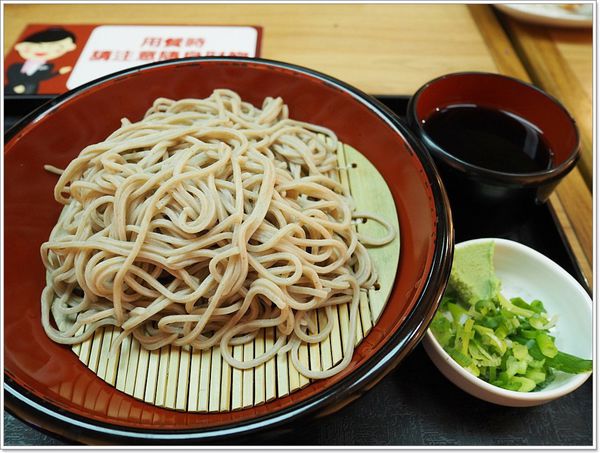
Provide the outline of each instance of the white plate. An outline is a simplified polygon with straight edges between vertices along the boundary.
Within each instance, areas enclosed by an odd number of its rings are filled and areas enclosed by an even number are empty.
[[[546,25],[568,27],[591,27],[593,24],[593,4],[589,3],[583,4],[576,4],[580,7],[575,10],[569,10],[564,8],[558,4],[546,4],[531,3],[527,4],[498,4],[494,6],[508,15],[521,20],[533,23]]]
[[[562,351],[585,358],[593,357],[593,324],[592,301],[583,287],[568,273],[557,264],[542,254],[522,244],[510,240],[494,238],[487,238],[468,241],[456,245],[456,250],[471,244],[495,241],[494,264],[496,274],[500,280],[503,295],[508,298],[519,296],[529,302],[535,299],[542,300],[549,316],[558,315],[558,322],[551,332],[556,338],[556,346]],[[568,374],[557,371],[555,380],[544,389],[534,392],[525,393],[502,389],[477,378],[464,369],[447,354],[437,341],[429,329],[423,341],[426,352],[441,372],[458,387],[478,398],[500,405],[519,407],[543,404],[565,395],[575,390],[587,380],[591,373],[577,374]]]

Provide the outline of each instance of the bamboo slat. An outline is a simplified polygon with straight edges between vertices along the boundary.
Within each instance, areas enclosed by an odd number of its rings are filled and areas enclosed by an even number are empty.
[[[114,331],[114,328],[104,329],[102,343],[100,353],[97,374],[101,379],[106,379],[106,376],[108,368],[110,349],[112,343],[112,339]]]
[[[202,354],[200,351],[194,351],[191,356],[190,373],[189,387],[188,398],[188,410],[193,412],[198,411],[199,401],[200,371],[201,360]]]
[[[140,378],[144,377],[143,379],[139,379],[139,384],[134,386],[133,396],[138,399],[144,399],[144,396],[146,387],[146,383],[149,378],[149,370],[148,368],[149,364],[150,352],[142,347],[139,354],[139,359],[136,380],[134,383],[138,383],[138,377]]]
[[[255,368],[254,373],[254,404],[258,405],[265,402],[265,364],[262,364]],[[255,357],[261,356],[265,351],[265,343],[264,332],[260,332],[257,338],[254,343],[255,351]]]
[[[265,393],[267,402],[272,400],[276,398],[277,394],[276,365],[276,359],[277,358],[273,357],[265,363]],[[265,351],[272,349],[274,342],[274,329],[270,328],[265,331]]]
[[[231,409],[240,409],[242,406],[243,380],[243,374],[242,370],[234,368],[233,370],[232,387],[232,394]],[[239,361],[243,360],[243,345],[238,345],[233,348],[233,358]]]
[[[291,359],[291,353],[277,354],[267,362],[253,369],[243,370],[232,367],[223,359],[219,345],[207,351],[191,351],[189,347],[166,346],[157,351],[145,351],[133,336],[124,339],[115,354],[111,353],[120,332],[118,328],[108,327],[97,331],[90,339],[72,348],[80,360],[101,378],[118,389],[136,398],[158,406],[182,411],[201,412],[222,412],[252,407],[292,393],[310,384],[310,380],[297,370]],[[393,285],[399,258],[400,240],[398,236],[393,242],[382,247],[369,247],[368,251],[377,268],[378,278],[375,287],[369,291],[361,290],[356,332],[349,332],[350,304],[333,307],[331,320],[324,308],[310,314],[310,322],[319,332],[331,325],[331,333],[320,343],[302,344],[297,354],[302,367],[312,370],[327,370],[341,361],[348,340],[358,344],[368,333],[383,311]],[[352,147],[340,144],[338,150],[339,173],[335,176],[354,200],[357,212],[369,212],[377,214],[391,223],[397,232],[399,228],[393,198],[383,178],[366,158]],[[230,352],[236,360],[250,360],[270,350],[276,340],[275,328],[271,328],[259,334],[252,343],[230,347]],[[360,234],[369,237],[379,237],[385,233],[385,228],[373,220],[358,218],[355,226]]]
[[[208,350],[202,352],[199,390],[198,401],[198,412],[207,412],[209,409],[209,389],[211,365],[212,356],[212,352]]]
[[[155,400],[156,394],[158,375],[160,356],[160,351],[156,350],[149,353],[149,359],[146,383],[144,394],[144,401],[148,402],[153,404]],[[134,392],[134,397],[136,396]]]
[[[225,361],[222,362],[221,383],[220,408],[221,411],[226,411],[230,410],[231,405],[231,401],[232,371],[231,366]],[[228,347],[228,351],[231,355],[234,348]]]

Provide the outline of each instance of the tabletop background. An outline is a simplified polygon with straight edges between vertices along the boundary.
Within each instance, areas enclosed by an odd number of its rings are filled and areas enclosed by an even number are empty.
[[[446,73],[460,71],[484,71],[497,72],[533,82],[561,100],[577,120],[582,142],[579,168],[564,179],[549,203],[557,210],[561,222],[590,286],[592,286],[593,239],[592,234],[592,82],[592,29],[557,29],[520,23],[498,13],[490,5],[434,4],[317,4],[313,5],[275,4],[216,4],[140,5],[128,4],[102,5],[70,4],[66,5],[12,4],[5,6],[4,49],[5,55],[27,24],[52,22],[60,24],[97,23],[101,17],[103,23],[172,24],[223,24],[258,25],[263,27],[262,56],[306,66],[343,80],[370,94],[410,95],[425,82]]]
[[[258,25],[263,27],[261,56],[309,67],[333,76],[372,94],[408,94],[413,92],[424,82],[441,74],[469,69],[487,71],[495,71],[495,65],[477,30],[477,26],[464,5],[373,5],[365,4],[343,5],[324,4],[306,5],[252,5],[248,4],[228,5],[111,5],[110,7],[81,5],[7,5],[5,12],[5,55],[27,23],[99,23],[135,23],[139,24]]]
[[[364,4],[342,5],[235,5],[231,4],[159,5],[42,5],[11,4],[4,7],[4,51],[5,55],[27,24],[40,23],[203,24],[258,25],[263,27],[261,56],[306,66],[339,78],[371,94],[409,95],[427,81],[445,73],[470,70],[498,72],[535,83],[562,101],[577,120],[582,136],[582,157],[578,166],[558,187],[550,202],[590,287],[592,286],[593,239],[592,234],[592,29],[554,29],[520,23],[498,13],[488,5],[381,5]],[[270,439],[254,439],[256,443],[324,445],[330,443],[360,445],[532,445],[592,445],[592,379],[571,395],[543,407],[523,409],[504,408],[481,402],[460,391],[442,377],[419,346],[398,368],[359,400],[337,413],[297,428],[294,433]],[[6,445],[59,445],[63,442],[33,429],[6,413],[4,419],[4,441]],[[544,417],[539,423],[522,424],[522,419],[535,419],[536,414]]]

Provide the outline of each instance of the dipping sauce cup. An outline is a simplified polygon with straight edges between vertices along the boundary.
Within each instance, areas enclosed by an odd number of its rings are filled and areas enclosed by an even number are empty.
[[[458,238],[506,233],[524,222],[536,204],[545,202],[561,179],[575,166],[579,155],[579,135],[574,119],[559,102],[538,88],[513,78],[491,73],[465,72],[445,75],[427,83],[416,92],[409,102],[407,114],[410,127],[433,157],[448,193]],[[516,141],[514,129],[498,127],[495,131],[498,136],[488,134],[474,146],[467,135],[479,126],[481,116],[489,115],[492,129],[500,123],[491,119],[504,114],[531,129],[550,151],[550,158],[546,167],[533,170],[529,167],[499,168],[503,159],[504,141]],[[428,130],[427,124],[435,115],[457,107],[479,109],[482,115],[460,115],[454,119],[453,127],[448,132],[458,138],[453,147],[438,134],[436,140]],[[489,167],[481,164],[489,157],[484,154],[492,151],[497,154]],[[466,150],[455,147],[461,140],[472,149]],[[510,158],[511,149],[506,146],[506,160]],[[530,140],[526,136],[522,142]]]

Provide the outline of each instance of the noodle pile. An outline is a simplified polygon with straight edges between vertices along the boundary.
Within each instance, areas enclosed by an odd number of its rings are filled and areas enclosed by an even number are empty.
[[[288,110],[281,98],[266,98],[261,109],[242,101],[236,93],[221,88],[205,99],[156,100],[141,122],[122,121],[122,126],[102,142],[87,147],[63,170],[53,195],[65,207],[41,253],[47,272],[47,283],[42,295],[42,322],[48,337],[61,344],[80,344],[102,326],[113,325],[121,329],[116,345],[131,334],[149,351],[171,344],[203,350],[220,344],[222,357],[233,367],[247,369],[262,364],[278,353],[289,351],[295,368],[307,378],[326,378],[345,368],[353,355],[354,341],[346,342],[342,361],[326,371],[312,371],[301,364],[298,355],[300,344],[321,342],[331,333],[336,305],[350,303],[350,333],[356,330],[360,291],[371,288],[378,277],[364,245],[383,245],[395,237],[394,229],[376,216],[354,212],[351,198],[339,182],[336,150],[338,142],[332,130],[288,118]],[[274,347],[252,360],[238,361],[229,352],[228,346],[248,343],[266,328],[276,328]],[[389,233],[377,240],[362,237],[356,231],[353,218],[369,217],[385,225]],[[323,307],[329,321],[319,328],[310,320],[312,312]]]

